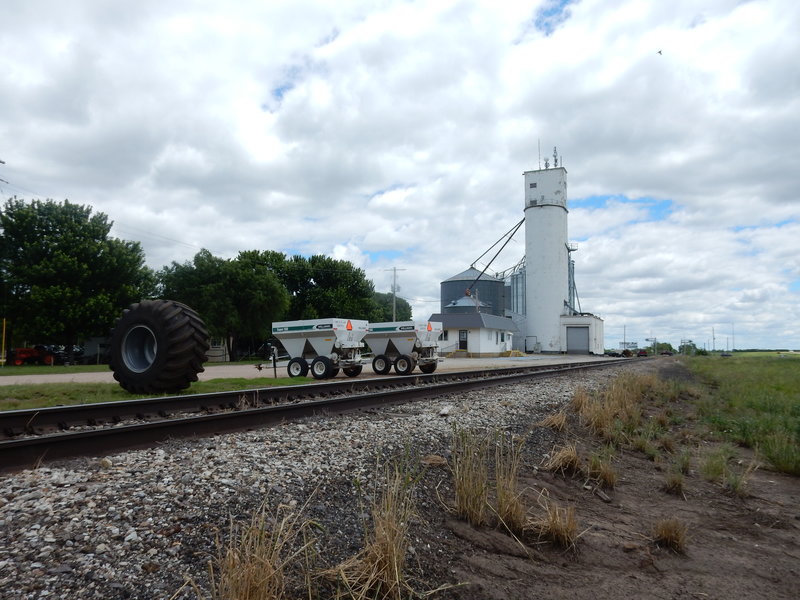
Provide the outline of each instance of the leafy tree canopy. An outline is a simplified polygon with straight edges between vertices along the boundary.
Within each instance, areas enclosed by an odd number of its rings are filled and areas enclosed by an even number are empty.
[[[404,321],[411,320],[412,316],[412,309],[409,303],[405,299],[396,297],[396,319],[393,319],[393,295],[389,293],[374,292],[373,299],[376,306],[370,321],[375,322]]]
[[[158,273],[162,297],[180,301],[197,310],[214,336],[225,340],[228,345],[229,353],[234,357],[238,342],[246,340],[260,342],[267,338],[273,320],[278,320],[289,305],[288,293],[268,264],[261,260],[259,252],[242,252],[236,259],[226,260],[214,256],[207,250],[202,250],[189,262],[179,264],[175,262]]]
[[[51,342],[70,346],[92,336],[106,334],[123,309],[132,302],[153,294],[154,274],[144,266],[144,254],[139,243],[108,237],[112,224],[104,213],[92,214],[91,207],[53,200],[25,202],[13,197],[6,202],[0,214],[0,274],[3,280],[4,308],[16,338],[42,343]]]
[[[308,258],[297,255],[289,257],[276,252],[264,252],[259,253],[275,272],[287,289],[291,297],[289,309],[284,318],[288,320],[311,319],[330,317],[343,317],[368,320],[373,317],[376,306],[373,296],[374,292],[373,283],[367,279],[364,271],[347,261],[335,259],[321,255],[314,255]]]

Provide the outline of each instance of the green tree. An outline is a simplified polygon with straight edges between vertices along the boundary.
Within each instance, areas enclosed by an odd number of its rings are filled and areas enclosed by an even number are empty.
[[[308,258],[297,255],[281,259],[280,253],[268,252],[265,259],[285,286],[291,297],[289,310],[285,318],[289,320],[312,319],[330,317],[342,317],[368,320],[374,316],[376,307],[373,297],[374,287],[371,281],[367,279],[364,271],[348,261],[340,260],[320,255],[314,255]]]
[[[393,295],[389,293],[374,292],[373,296],[373,300],[375,304],[374,310],[370,320],[374,322],[403,321],[411,320],[412,316],[412,310],[410,304],[402,298],[396,297],[396,319],[393,319]]]
[[[258,346],[268,336],[272,321],[281,319],[289,304],[289,297],[285,288],[274,273],[269,263],[270,256],[254,251],[240,253],[236,259],[228,260],[215,257],[206,249],[197,253],[191,262],[180,264],[174,262],[160,271],[158,275],[161,286],[160,296],[182,302],[197,310],[204,320],[212,335],[225,341],[230,355],[235,360],[239,346],[245,343]]]
[[[155,292],[153,271],[144,266],[144,254],[139,244],[109,237],[112,224],[104,213],[92,214],[92,207],[70,203],[67,199],[62,203],[51,200],[26,202],[13,197],[6,202],[0,215],[0,274],[3,280],[4,308],[17,340],[25,339],[35,342],[64,344],[69,348],[92,336],[106,334],[125,306]]]

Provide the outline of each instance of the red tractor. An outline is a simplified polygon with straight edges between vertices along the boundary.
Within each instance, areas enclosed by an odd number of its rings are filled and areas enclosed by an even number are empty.
[[[33,347],[19,348],[10,349],[7,364],[18,366],[28,364],[53,365],[56,361],[56,354],[50,349],[43,345],[37,345]]]

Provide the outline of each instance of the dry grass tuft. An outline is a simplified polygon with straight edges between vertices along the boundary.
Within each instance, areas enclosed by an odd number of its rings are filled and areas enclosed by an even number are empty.
[[[616,377],[601,393],[591,394],[582,390],[574,396],[570,406],[579,414],[581,421],[597,435],[606,440],[620,445],[639,428],[642,422],[642,401],[663,398],[666,393],[665,384],[654,375],[640,375],[627,373]],[[669,421],[666,411],[663,420]]]
[[[543,467],[546,471],[559,472],[566,475],[572,475],[581,473],[581,460],[575,444],[569,444],[558,449],[554,448],[549,458],[546,462]]]
[[[591,396],[589,392],[586,388],[580,387],[575,390],[575,391],[569,405],[570,410],[576,413],[581,414],[585,405],[591,400]]]
[[[556,431],[561,432],[565,430],[567,425],[567,416],[565,412],[561,411],[550,415],[541,421],[539,424],[544,427],[548,427]]]
[[[749,497],[748,484],[752,475],[757,468],[757,464],[754,459],[745,469],[739,470],[732,468],[726,468],[722,478],[722,483],[725,490],[732,495],[741,498]]]
[[[387,600],[398,600],[415,595],[405,575],[406,558],[409,544],[408,531],[409,524],[415,513],[411,492],[414,480],[403,466],[395,464],[386,467],[384,490],[371,509],[373,529],[368,535],[364,550],[337,566],[324,572],[323,576],[336,582],[338,586],[336,598],[346,598],[356,600],[379,598]]]
[[[611,489],[615,487],[618,477],[616,470],[612,467],[611,462],[613,453],[607,448],[606,450],[593,454],[589,457],[588,476],[598,482],[602,488]]]
[[[656,524],[653,532],[654,538],[654,542],[658,545],[669,549],[677,553],[685,554],[688,538],[688,529],[686,525],[676,518],[659,520]]]
[[[663,487],[664,491],[668,493],[680,496],[684,496],[684,474],[678,471],[671,471],[667,473]]]
[[[671,454],[675,452],[676,448],[676,443],[675,439],[671,436],[667,435],[662,435],[658,440],[658,446],[666,452]]]
[[[309,575],[313,558],[314,539],[310,534],[312,523],[303,517],[304,509],[282,505],[271,511],[263,504],[247,524],[231,522],[229,540],[226,546],[217,540],[217,559],[209,564],[211,597],[216,600],[240,599],[255,600],[271,600],[285,597],[289,576],[301,565],[306,568],[300,576],[310,586]]]
[[[675,460],[675,467],[677,471],[685,475],[688,475],[691,469],[691,465],[692,455],[691,450],[685,448],[678,455]]]
[[[562,507],[541,493],[539,503],[546,512],[543,517],[529,521],[526,525],[526,533],[535,537],[539,540],[546,540],[562,548],[574,549],[578,537],[575,511],[574,506]]]
[[[488,492],[489,488],[488,451],[488,436],[453,426],[453,445],[451,459],[451,469],[454,481],[455,501],[454,511],[458,517],[476,526],[481,526],[487,524]]]
[[[523,437],[506,435],[498,431],[495,435],[495,470],[496,492],[496,514],[501,524],[512,533],[520,534],[524,531],[526,515],[526,509],[521,500],[521,493],[518,488],[518,475],[521,462],[521,452],[525,441]]]
[[[729,444],[722,444],[707,454],[700,468],[701,473],[706,480],[711,481],[716,481],[722,479],[728,469],[728,461],[735,456],[735,452]]]

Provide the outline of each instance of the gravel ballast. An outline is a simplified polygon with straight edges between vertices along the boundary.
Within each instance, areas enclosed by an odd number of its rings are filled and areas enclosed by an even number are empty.
[[[578,386],[597,388],[624,369],[641,368],[635,363],[545,378],[526,383],[474,391],[367,412],[317,418],[256,430],[207,438],[169,442],[153,448],[100,457],[64,461],[33,470],[3,475],[0,479],[0,588],[3,598],[195,598],[197,593],[183,584],[190,579],[207,595],[209,590],[207,563],[215,557],[215,537],[226,530],[231,518],[248,518],[266,498],[291,505],[308,502],[308,515],[323,524],[343,553],[358,550],[363,539],[363,516],[354,482],[369,482],[374,475],[377,455],[390,456],[412,449],[416,455],[447,455],[453,424],[466,428],[500,428],[518,433],[565,404]]]

